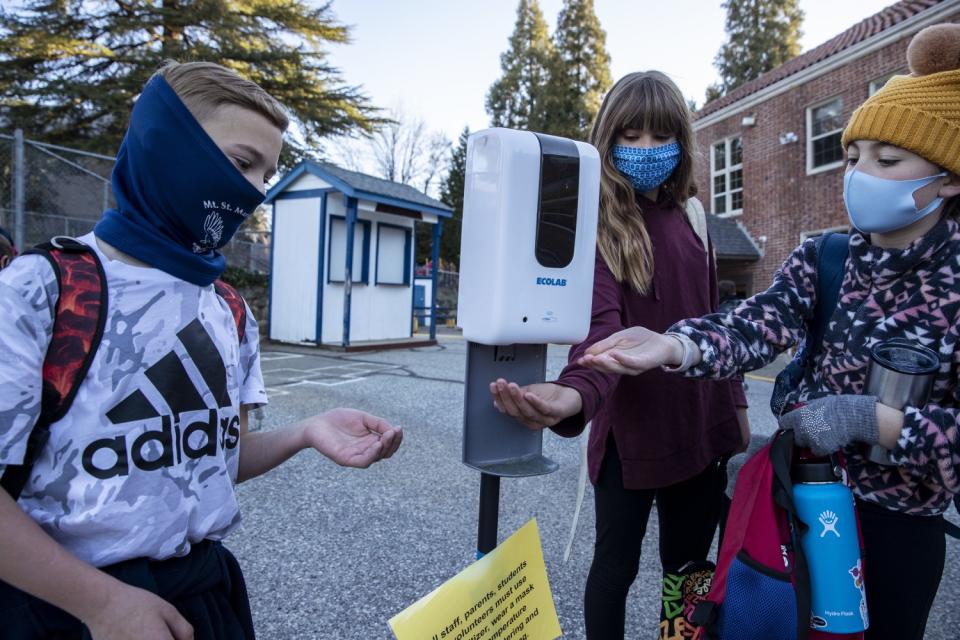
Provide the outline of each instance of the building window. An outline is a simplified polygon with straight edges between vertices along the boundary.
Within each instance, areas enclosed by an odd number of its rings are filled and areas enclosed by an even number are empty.
[[[711,179],[712,191],[711,196],[712,212],[718,215],[725,216],[734,215],[742,212],[743,206],[743,179],[742,156],[742,141],[740,137],[735,137],[712,144],[711,163]]]
[[[328,252],[328,283],[343,283],[345,279],[345,270],[347,239],[347,227],[345,219],[339,216],[331,216],[330,220]],[[367,284],[370,243],[370,222],[365,220],[357,220],[354,230],[354,245],[352,259],[351,275],[353,284]]]
[[[412,238],[411,229],[379,222],[377,229],[377,241],[375,285],[409,285],[412,260]]]
[[[808,167],[808,174],[843,166],[843,150],[841,142],[841,138],[844,125],[842,99],[838,97],[827,102],[807,109],[807,134],[808,146],[807,151]]]
[[[893,77],[897,75],[903,75],[907,73],[903,68],[892,73],[887,74],[879,78],[873,80],[869,83],[868,92],[868,96],[872,96],[878,91]]]

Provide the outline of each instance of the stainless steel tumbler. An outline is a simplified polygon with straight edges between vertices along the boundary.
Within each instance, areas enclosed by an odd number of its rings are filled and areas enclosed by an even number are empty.
[[[930,349],[903,339],[892,339],[876,344],[872,350],[865,388],[865,395],[875,395],[882,404],[901,410],[908,406],[924,406],[929,399],[936,373],[941,365],[937,353]],[[889,459],[889,451],[880,445],[869,446],[867,457],[873,462],[884,465],[894,465]]]

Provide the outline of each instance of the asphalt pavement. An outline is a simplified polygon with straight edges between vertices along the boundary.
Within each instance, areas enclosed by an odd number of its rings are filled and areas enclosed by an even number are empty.
[[[386,621],[473,562],[476,543],[479,474],[461,464],[465,344],[458,336],[441,336],[439,346],[406,350],[345,354],[279,345],[265,346],[261,360],[271,404],[252,415],[252,429],[275,429],[337,406],[360,407],[405,427],[404,443],[395,456],[366,470],[343,469],[318,454],[304,452],[268,474],[237,487],[244,516],[243,527],[226,541],[244,567],[258,636],[266,640],[281,639],[369,640],[394,638]],[[594,520],[589,484],[571,557],[562,561],[574,511],[580,453],[580,439],[565,439],[546,433],[543,452],[561,465],[553,475],[501,481],[500,540],[535,516],[540,529],[546,565],[564,638],[584,638],[582,594],[592,555]],[[654,513],[648,528],[639,575],[627,603],[627,638],[657,639],[660,569],[657,552],[658,528]],[[949,539],[947,569],[929,621],[927,639],[944,640],[959,638],[960,545]],[[753,432],[771,434],[776,425],[767,408],[773,370],[764,370],[746,381]],[[566,362],[566,347],[548,349],[548,376],[555,376]]]

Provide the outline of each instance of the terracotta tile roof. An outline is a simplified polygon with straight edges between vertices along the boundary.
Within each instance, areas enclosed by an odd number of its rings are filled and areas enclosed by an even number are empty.
[[[705,104],[696,114],[694,118],[699,119],[741,100],[802,70],[833,56],[886,30],[924,11],[951,0],[902,0],[867,18],[819,46],[796,57],[776,68],[741,86],[720,98]]]

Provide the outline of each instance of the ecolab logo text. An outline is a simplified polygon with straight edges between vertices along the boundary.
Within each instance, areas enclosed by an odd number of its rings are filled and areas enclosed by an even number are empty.
[[[535,278],[537,286],[551,286],[564,287],[568,284],[566,279],[558,279],[542,277]]]

